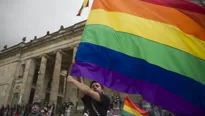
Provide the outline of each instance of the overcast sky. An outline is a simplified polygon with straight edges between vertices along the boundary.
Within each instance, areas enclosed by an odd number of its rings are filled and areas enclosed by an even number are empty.
[[[90,8],[85,9],[80,17],[77,17],[76,15],[82,4],[82,0],[0,0],[0,50],[2,50],[4,45],[8,45],[8,47],[10,47],[16,44],[20,43],[23,37],[27,37],[27,42],[32,39],[34,38],[34,36],[40,37],[45,35],[47,31],[53,32],[57,31],[60,27],[62,24],[65,28],[66,27],[70,26],[87,18]],[[93,0],[91,0],[92,4]]]

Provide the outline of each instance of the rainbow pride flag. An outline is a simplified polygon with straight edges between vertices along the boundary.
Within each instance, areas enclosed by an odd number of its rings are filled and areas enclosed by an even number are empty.
[[[83,3],[81,7],[78,12],[77,16],[81,16],[81,14],[84,8],[88,7],[89,5],[89,0],[83,0]]]
[[[173,113],[177,116],[205,116],[205,9],[195,4],[193,4],[185,0],[94,0],[92,8],[87,21],[75,59],[75,63],[72,69],[72,75],[76,76],[85,77],[99,82],[110,88],[123,92],[134,94],[138,93],[142,95],[146,101],[161,107]]]
[[[137,106],[126,96],[124,103],[122,114],[122,116],[148,116],[148,111],[145,111],[140,108]]]

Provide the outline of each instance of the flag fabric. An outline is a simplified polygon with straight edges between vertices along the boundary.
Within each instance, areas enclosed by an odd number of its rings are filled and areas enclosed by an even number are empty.
[[[124,99],[124,104],[122,114],[122,116],[148,116],[148,111],[146,111],[142,109],[137,106],[126,96],[125,101]]]
[[[88,7],[89,5],[89,0],[84,0],[82,5],[78,12],[77,16],[80,16],[84,8]]]
[[[72,69],[72,75],[76,76],[85,77],[97,81],[106,86],[115,90],[132,94],[140,93],[146,101],[161,107],[173,113],[177,116],[205,116],[205,9],[195,4],[193,4],[185,0],[94,0],[82,37],[75,59],[75,63]]]

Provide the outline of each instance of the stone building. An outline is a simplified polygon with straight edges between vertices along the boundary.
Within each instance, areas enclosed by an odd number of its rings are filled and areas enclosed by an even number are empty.
[[[31,103],[35,101],[39,102],[44,101],[51,103],[59,104],[63,102],[71,101],[72,102],[79,107],[81,107],[82,103],[79,97],[81,93],[77,89],[76,87],[71,84],[65,83],[66,76],[69,71],[74,56],[82,34],[85,22],[84,21],[67,28],[60,27],[59,31],[52,33],[47,32],[45,36],[38,38],[35,35],[34,39],[33,39],[26,43],[26,38],[23,38],[21,43],[8,48],[5,45],[0,54],[0,104],[24,104]],[[112,96],[120,93],[118,93],[106,88],[106,93]],[[85,83],[88,84],[91,82],[87,79],[83,79]],[[124,94],[120,94],[123,97]]]
[[[0,54],[0,88],[1,92],[0,97],[0,104],[12,104],[21,103],[19,104],[31,103],[34,101],[39,101],[44,100],[48,102],[52,102],[57,103],[63,101],[65,90],[66,83],[64,82],[66,74],[67,76],[67,71],[70,67],[73,56],[73,50],[75,50],[79,42],[82,31],[84,26],[84,22],[75,25],[67,28],[64,28],[62,25],[58,31],[50,34],[49,30],[45,36],[38,38],[36,37],[32,40],[26,43],[26,38],[23,38],[21,43],[8,48],[5,45]]]

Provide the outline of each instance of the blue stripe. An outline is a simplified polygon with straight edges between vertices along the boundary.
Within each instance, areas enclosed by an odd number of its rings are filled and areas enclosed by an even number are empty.
[[[88,43],[85,43],[81,42],[76,55],[76,61],[79,62],[87,62],[98,65],[107,69],[112,70],[130,78],[132,78],[138,80],[143,80],[150,83],[155,84],[175,94],[176,95],[181,97],[193,104],[205,110],[205,86],[200,83],[182,75],[169,71],[155,65],[150,64],[144,60],[143,59],[139,59],[132,57],[126,55],[110,49],[92,44]]]

